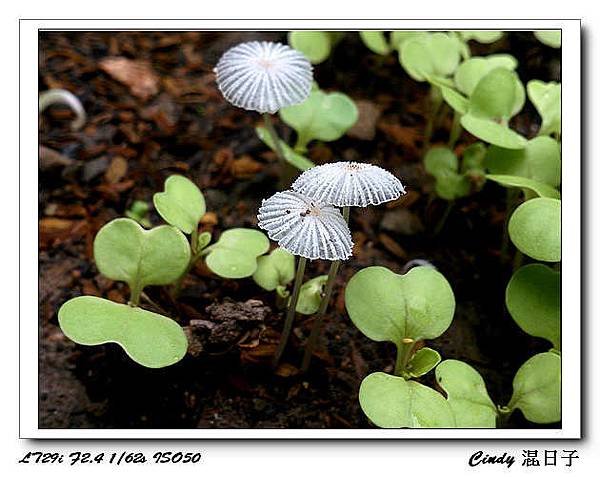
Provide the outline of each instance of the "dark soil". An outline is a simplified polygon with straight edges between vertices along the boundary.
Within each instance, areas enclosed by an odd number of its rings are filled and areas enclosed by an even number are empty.
[[[71,112],[61,107],[51,107],[40,120],[40,184],[40,281],[39,285],[40,355],[40,428],[363,428],[372,426],[360,410],[357,397],[360,382],[370,371],[392,371],[396,353],[392,344],[371,342],[354,327],[344,312],[343,286],[357,270],[377,263],[399,273],[411,259],[425,259],[438,268],[452,284],[457,304],[454,322],[442,337],[427,343],[444,357],[464,360],[482,373],[493,401],[505,405],[511,395],[514,372],[533,354],[547,349],[547,344],[520,331],[504,308],[504,288],[512,272],[511,255],[503,262],[500,258],[506,191],[492,184],[455,204],[439,234],[433,233],[447,205],[433,196],[431,179],[425,174],[421,161],[428,86],[407,78],[394,54],[382,58],[369,52],[354,33],[348,33],[326,62],[315,67],[316,80],[323,89],[339,90],[380,110],[373,141],[347,136],[333,143],[312,143],[309,155],[318,164],[336,159],[365,161],[381,165],[402,179],[411,192],[395,204],[352,211],[351,226],[356,244],[354,257],[343,265],[319,350],[307,375],[297,373],[304,339],[310,331],[311,317],[299,317],[280,368],[274,373],[269,365],[282,325],[282,312],[276,308],[274,293],[266,293],[251,280],[223,281],[199,265],[187,279],[180,301],[175,304],[161,287],[145,290],[155,305],[187,327],[191,352],[178,364],[159,370],[146,369],[129,360],[117,345],[79,346],[66,339],[57,326],[57,309],[69,298],[83,294],[103,296],[119,302],[127,301],[127,286],[100,277],[92,259],[93,236],[104,223],[125,213],[135,199],[149,201],[168,175],[180,172],[195,181],[205,193],[209,213],[201,227],[216,236],[229,227],[255,227],[258,203],[278,190],[279,166],[274,155],[257,138],[253,129],[261,117],[232,107],[222,99],[214,83],[213,66],[227,47],[249,39],[285,40],[285,34],[274,32],[139,32],[41,32],[40,37],[39,89],[65,88],[79,96],[89,119],[81,132],[70,131]],[[529,33],[513,32],[493,46],[472,44],[473,53],[509,52],[518,58],[520,79],[560,80],[560,52],[540,45]],[[145,62],[129,86],[113,78],[101,61],[109,56]],[[536,133],[540,120],[529,103],[513,126],[529,138]],[[451,119],[449,113],[434,135],[434,142],[446,142]],[[326,273],[329,264],[317,261],[308,265],[308,276]],[[511,427],[533,427],[516,412],[507,424]],[[278,122],[280,136],[293,140],[293,131]],[[465,133],[457,146],[459,150],[476,140]],[[152,224],[162,223],[153,211]],[[429,375],[421,381],[434,385]]]

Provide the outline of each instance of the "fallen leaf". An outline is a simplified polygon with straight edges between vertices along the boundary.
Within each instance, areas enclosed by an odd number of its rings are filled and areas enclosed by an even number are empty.
[[[129,88],[131,93],[144,101],[157,94],[159,90],[158,86],[159,80],[158,76],[147,62],[135,60],[131,60],[123,57],[108,57],[101,60],[99,64],[101,69],[118,81],[124,84]]]

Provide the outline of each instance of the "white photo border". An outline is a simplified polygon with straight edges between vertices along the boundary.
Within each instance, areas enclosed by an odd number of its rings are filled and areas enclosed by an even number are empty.
[[[43,439],[264,439],[575,439],[581,438],[582,307],[581,302],[581,199],[581,20],[496,20],[492,19],[446,20],[233,20],[226,19],[196,20],[56,20],[20,19],[19,24],[19,209],[19,437]],[[562,157],[567,157],[569,167],[562,167],[562,211],[562,224],[561,305],[562,349],[561,353],[562,379],[562,392],[562,429],[197,429],[40,429],[38,422],[38,300],[31,299],[39,293],[31,289],[38,283],[38,170],[31,165],[38,162],[38,33],[42,30],[251,30],[256,31],[306,29],[325,30],[406,29],[443,30],[478,29],[513,30],[562,29],[562,60],[561,64],[562,98]]]

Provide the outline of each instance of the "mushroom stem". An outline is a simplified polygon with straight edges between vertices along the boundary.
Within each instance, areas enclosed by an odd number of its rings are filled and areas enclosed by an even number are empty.
[[[334,260],[331,265],[325,286],[324,295],[322,299],[310,334],[305,349],[300,370],[305,373],[310,365],[311,358],[321,331],[324,319],[330,299],[334,284],[341,262],[340,260]],[[343,207],[343,215],[344,219],[348,224],[350,207]]]
[[[263,117],[265,126],[274,144],[276,154],[283,165],[287,163],[285,159],[284,153],[281,145],[280,140],[274,128],[271,118],[270,114],[264,112]]]
[[[295,312],[303,279],[306,263],[306,258],[300,256],[294,282],[293,292],[288,305],[284,327],[281,338],[276,351],[273,361],[273,366],[277,367],[286,345],[291,331],[295,315]]]

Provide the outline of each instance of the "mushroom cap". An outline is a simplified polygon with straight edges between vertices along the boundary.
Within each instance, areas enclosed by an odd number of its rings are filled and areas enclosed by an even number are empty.
[[[227,101],[238,107],[263,113],[267,112],[273,114],[282,108],[303,102],[310,94],[313,79],[312,66],[306,57],[299,52],[284,44],[264,41],[252,41],[239,44],[225,52],[220,59],[214,70],[218,87]]]
[[[351,256],[353,244],[349,229],[339,210],[332,206],[322,204],[294,191],[284,191],[275,194],[262,202],[258,215],[258,226],[266,231],[270,239],[278,242],[279,246],[293,254],[310,259],[345,260]]]
[[[398,178],[382,168],[370,164],[354,162],[337,162],[317,166],[307,170],[298,177],[292,185],[292,189],[322,203],[334,205],[338,207],[352,206],[357,207],[365,207],[369,205],[376,205],[396,199],[405,193],[404,187]]]

